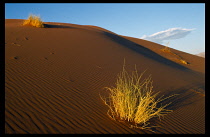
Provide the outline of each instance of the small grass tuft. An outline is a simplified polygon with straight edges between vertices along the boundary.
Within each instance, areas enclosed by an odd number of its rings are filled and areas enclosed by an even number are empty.
[[[183,60],[181,56],[178,55],[171,51],[169,47],[167,46],[164,47],[166,48],[161,49],[161,51],[172,55],[175,57],[176,57],[176,58],[178,61],[179,62],[186,65],[189,64],[187,61]]]
[[[23,22],[23,25],[28,25],[40,28],[44,28],[44,24],[39,16],[34,15],[30,14],[32,15],[29,15],[28,19]]]
[[[159,102],[161,102],[175,95],[163,98],[163,96],[162,96],[157,99],[156,98],[159,93],[154,93],[152,83],[151,76],[147,77],[149,78],[142,79],[144,72],[139,75],[136,69],[130,75],[125,69],[125,64],[123,67],[123,71],[119,73],[117,78],[116,87],[111,87],[113,88],[106,87],[106,89],[111,92],[110,93],[108,98],[100,97],[109,108],[108,112],[107,113],[112,119],[122,121],[127,121],[131,126],[132,127],[138,128],[145,129],[151,128],[151,125],[149,128],[149,123],[148,121],[152,118],[157,117],[161,118],[160,117],[169,113],[173,111],[171,110],[166,109],[166,108],[170,103],[163,105]]]
[[[183,64],[190,64],[188,62],[182,59],[180,59],[180,62]]]
[[[163,52],[171,53],[171,51],[169,47],[165,46],[165,48],[161,49]]]
[[[165,47],[166,48],[161,49],[163,52],[172,53],[169,47],[169,43],[168,41]]]

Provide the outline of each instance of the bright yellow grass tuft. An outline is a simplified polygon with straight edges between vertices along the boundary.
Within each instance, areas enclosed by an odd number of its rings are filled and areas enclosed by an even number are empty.
[[[108,98],[103,98],[100,96],[101,98],[109,108],[108,112],[107,113],[111,118],[115,120],[117,119],[121,121],[127,121],[131,124],[131,127],[140,128],[142,129],[151,128],[151,127],[146,126],[149,125],[149,120],[154,117],[159,117],[169,113],[170,112],[172,112],[172,110],[164,109],[171,103],[165,105],[159,104],[160,102],[173,96],[175,95],[173,95],[165,98],[164,99],[162,95],[160,98],[156,99],[158,93],[154,94],[152,89],[153,89],[152,83],[151,76],[142,80],[142,75],[143,77],[144,72],[139,75],[137,71],[138,70],[133,71],[131,75],[128,74],[123,65],[123,71],[119,73],[116,84],[116,87],[114,87],[110,88],[106,87],[110,92],[110,94]]]
[[[180,59],[180,62],[183,64],[189,64],[189,63],[182,59]]]
[[[172,53],[170,49],[168,48],[170,47],[165,46],[165,48],[161,49],[164,53],[165,52]]]
[[[23,25],[28,25],[41,28],[44,28],[44,25],[40,17],[38,16],[37,16],[30,14],[32,15],[29,15],[28,19],[23,22]]]

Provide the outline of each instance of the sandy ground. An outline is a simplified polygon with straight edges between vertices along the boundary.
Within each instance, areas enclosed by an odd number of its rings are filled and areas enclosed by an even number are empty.
[[[158,44],[143,40],[126,36],[122,36],[102,28],[94,26],[46,22],[48,28],[38,28],[27,26],[21,26],[23,20],[17,19],[6,19],[5,22],[5,134],[23,134],[27,133],[34,134],[130,134],[201,134],[205,133],[205,59],[200,57],[173,49],[171,49],[172,54],[161,51],[165,47]],[[156,118],[151,121],[151,125],[160,126],[153,129],[154,133],[148,130],[129,128],[128,124],[124,122],[115,121],[109,118],[107,114],[108,108],[100,98],[99,93],[104,96],[108,96],[108,91],[103,87],[110,87],[115,85],[117,75],[122,69],[124,57],[126,61],[126,69],[130,72],[137,66],[138,72],[142,72],[147,69],[145,76],[152,75],[154,90],[161,91],[160,95],[168,96],[174,94],[180,95],[170,99],[174,103],[167,108],[174,111],[160,119]],[[179,59],[187,60],[188,64],[182,64]]]

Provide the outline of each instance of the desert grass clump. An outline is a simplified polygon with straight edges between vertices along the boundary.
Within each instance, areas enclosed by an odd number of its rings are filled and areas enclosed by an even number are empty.
[[[171,110],[166,109],[166,108],[170,103],[163,105],[161,102],[173,96],[175,96],[174,95],[164,98],[162,96],[157,99],[156,99],[159,92],[155,93],[153,91],[152,81],[150,76],[144,79],[142,79],[144,72],[143,72],[139,75],[136,69],[130,75],[125,69],[123,65],[123,71],[119,73],[117,78],[116,87],[111,87],[113,88],[106,87],[107,90],[110,91],[109,97],[105,98],[100,96],[101,98],[109,108],[108,112],[107,113],[112,119],[122,121],[127,121],[131,126],[132,127],[144,129],[153,127],[155,126],[148,126],[149,124],[149,120],[155,117],[160,117],[169,113],[173,111]]]
[[[161,49],[163,52],[168,53],[172,55],[176,58],[177,61],[178,59],[178,63],[179,62],[186,65],[189,64],[188,62],[183,59],[182,58],[182,57],[172,52],[169,48],[170,47],[165,46],[165,48]]]
[[[180,62],[183,64],[190,64],[188,62],[182,59],[180,59]]]
[[[169,47],[169,43],[168,41],[165,47],[166,48],[160,49],[164,52],[172,53]]]
[[[40,28],[44,28],[44,24],[39,16],[34,15],[30,14],[32,15],[29,15],[28,19],[23,22],[23,25],[28,25]]]
[[[169,47],[167,46],[166,46],[162,49],[161,49],[163,52],[172,53]]]

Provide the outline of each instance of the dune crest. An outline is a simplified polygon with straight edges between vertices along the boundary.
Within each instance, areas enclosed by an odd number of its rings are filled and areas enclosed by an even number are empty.
[[[116,34],[108,30],[95,26],[71,24],[65,23],[45,22],[47,28],[38,28],[27,26],[21,26],[23,20],[17,19],[6,19],[5,22],[5,133],[8,134],[43,134],[84,134],[125,134],[163,134],[171,134],[175,133],[180,134],[186,133],[201,134],[205,133],[205,59],[200,57],[172,49],[172,51],[190,63],[188,66],[173,60],[170,55],[161,52],[163,46],[148,41]],[[115,121],[109,118],[107,114],[108,108],[100,98],[99,93],[107,98],[109,93],[103,88],[114,86],[118,74],[122,68],[124,57],[126,60],[126,70],[131,71],[136,63],[137,71],[141,72],[147,69],[147,74],[152,74],[154,89],[156,92],[160,91],[159,95],[169,96],[173,94],[181,94],[176,98],[172,98],[173,105],[169,105],[168,108],[174,111],[159,121],[158,119],[152,119],[149,124],[159,126],[152,131],[129,128],[128,123]]]

